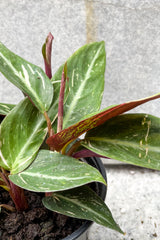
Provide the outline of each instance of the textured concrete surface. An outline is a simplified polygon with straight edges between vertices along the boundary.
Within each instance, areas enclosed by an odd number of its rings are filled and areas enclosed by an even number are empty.
[[[135,0],[130,1],[126,0],[117,1],[115,0],[95,0],[91,1],[83,0],[60,0],[38,0],[30,1],[24,0],[0,0],[0,19],[1,23],[0,28],[0,40],[8,47],[15,52],[29,61],[43,67],[43,62],[41,54],[41,47],[49,31],[51,31],[55,38],[53,46],[53,72],[55,72],[58,66],[68,58],[74,51],[87,42],[104,40],[106,43],[107,61],[106,68],[106,82],[102,107],[120,102],[122,102],[144,97],[157,93],[160,89],[160,84],[159,80],[160,72],[160,36],[159,32],[160,22],[160,4],[159,0],[143,0],[139,1]],[[1,75],[0,101],[18,102],[22,97],[19,91],[10,84]],[[136,111],[149,113],[159,115],[160,101],[158,100],[137,108]],[[14,97],[10,96],[10,92],[14,92]]]
[[[0,40],[10,49],[27,60],[42,67],[43,67],[43,61],[41,53],[41,47],[49,31],[51,31],[55,38],[53,45],[53,72],[77,49],[87,42],[104,40],[106,44],[107,63],[106,66],[106,82],[102,107],[110,105],[148,96],[160,92],[160,0],[87,0],[23,0],[0,0]],[[124,167],[119,169],[117,164],[113,169],[111,166],[107,169],[108,174],[109,188],[107,198],[108,204],[118,222],[123,230],[127,232],[124,237],[112,231],[99,226],[95,224],[92,228],[93,232],[90,233],[89,240],[141,240],[160,239],[160,208],[159,204],[160,192],[160,173],[147,170],[130,170]],[[19,91],[0,74],[0,102],[4,102],[17,103],[23,96]],[[149,113],[160,117],[160,101],[157,100],[137,108],[136,111]]]
[[[160,12],[160,1],[148,1],[95,1],[96,7],[95,5],[96,11],[95,12],[98,23],[97,32],[98,38],[103,38],[106,42],[107,61],[106,70],[106,85],[103,105],[104,107],[108,101],[110,104],[115,103],[122,102],[151,95],[160,90],[160,83],[159,79],[160,73],[159,68],[160,60],[160,36],[159,32]],[[157,113],[159,104],[157,100],[156,106],[154,103],[150,103],[138,108],[139,112],[148,110],[152,113]]]

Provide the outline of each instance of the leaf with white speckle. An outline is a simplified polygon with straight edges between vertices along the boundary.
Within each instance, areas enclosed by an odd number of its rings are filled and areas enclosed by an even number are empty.
[[[64,105],[64,110],[63,129],[75,123],[81,119],[85,115],[99,110],[101,103],[104,87],[104,77],[106,62],[105,44],[102,40],[101,42],[96,42],[85,45],[76,51],[67,61],[67,77],[69,77],[69,92],[68,97]],[[54,75],[52,79],[53,83],[61,79],[62,72],[64,65],[62,65]]]
[[[26,98],[17,105],[8,114],[2,122],[1,126],[0,139],[0,164],[3,168],[12,172],[13,173],[17,173],[25,169],[34,159],[37,153],[37,152],[45,138],[47,130],[46,129],[46,122],[44,117],[42,113],[40,113],[38,109],[30,102],[28,98]]]
[[[4,115],[4,116],[8,114],[8,113],[16,106],[12,104],[0,103],[0,115]]]
[[[61,192],[56,192],[52,194],[52,196],[47,197],[43,198],[42,203],[43,201],[44,206],[50,210],[72,217],[77,218],[89,220],[93,221],[104,226],[112,229],[117,231],[121,233],[123,233],[119,226],[117,224],[114,220],[112,215],[109,209],[102,199],[92,190],[88,187],[87,186],[83,186],[81,187],[80,187],[65,191]]]
[[[3,75],[11,82],[31,98],[32,101],[38,109],[42,112],[44,112],[48,110],[51,104],[53,96],[53,86],[50,81],[46,74],[45,74],[41,68],[28,62],[22,58],[18,56],[5,47],[1,42],[0,44],[0,70]]]
[[[26,169],[18,174],[10,175],[11,181],[17,185],[23,188],[31,191],[42,192],[48,192],[59,191],[68,189],[83,185],[92,182],[97,181],[106,184],[104,179],[98,170],[88,164],[71,157],[47,150],[40,150],[36,158],[32,164]]]
[[[81,144],[86,148],[103,156],[122,161],[131,164],[152,169],[160,170],[160,118],[151,115],[145,114],[124,114],[111,119],[107,121],[102,125],[95,128],[91,130],[86,134],[85,139]]]

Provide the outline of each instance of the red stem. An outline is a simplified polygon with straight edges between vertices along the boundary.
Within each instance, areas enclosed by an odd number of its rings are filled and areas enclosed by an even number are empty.
[[[9,180],[10,184],[10,189],[9,193],[14,203],[17,210],[18,211],[23,211],[27,209],[28,208],[28,204],[26,198],[24,194],[24,189],[21,188],[17,186],[13,183],[10,181]]]
[[[51,121],[47,113],[48,112],[44,112],[44,116],[46,120],[48,129],[48,134],[49,136],[53,136],[54,134],[54,130],[53,130]],[[54,151],[54,148],[53,147],[49,147],[51,151]]]
[[[54,130],[53,130],[51,121],[47,113],[48,112],[44,112],[44,116],[46,120],[48,129],[48,132],[49,136],[53,136],[54,134]]]
[[[13,203],[14,201],[15,206],[18,211],[22,211],[28,208],[28,204],[26,198],[24,194],[24,190],[13,183],[12,183],[8,177],[8,174],[10,174],[1,167],[0,176],[2,178],[9,190],[8,189],[11,199],[12,197]]]

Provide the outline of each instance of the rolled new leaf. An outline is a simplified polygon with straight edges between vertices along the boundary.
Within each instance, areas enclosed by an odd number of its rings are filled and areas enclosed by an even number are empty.
[[[52,46],[52,42],[54,38],[53,37],[51,33],[49,33],[47,37],[45,42],[42,47],[42,54],[44,59],[45,67],[45,71],[47,76],[51,79],[52,77],[51,62],[51,58]]]
[[[85,139],[81,144],[92,151],[98,154],[111,158],[135,165],[152,169],[160,170],[160,118],[145,114],[124,114],[111,119],[102,125],[91,130],[87,133]]]
[[[36,155],[38,150],[43,142],[47,132],[45,119],[43,115],[39,111],[29,100],[28,98],[23,100],[10,111],[3,121],[1,125],[0,140],[0,166],[7,170],[11,171],[11,173],[17,173],[25,169],[34,159]]]
[[[48,110],[51,104],[53,96],[53,87],[48,77],[47,76],[40,67],[37,66],[30,63],[12,52],[8,49],[1,43],[0,44],[0,72],[11,82],[31,98],[32,101],[39,110],[43,113]]]
[[[47,150],[40,150],[36,158],[32,164],[24,171],[14,175],[10,175],[10,180],[15,184],[23,188],[31,191],[40,192],[51,192],[64,190],[74,188],[94,181],[101,182],[106,185],[106,183],[104,179],[98,170],[91,166],[86,163],[80,161],[71,157]]]
[[[95,192],[88,187],[87,186],[83,186],[81,187],[76,188],[66,191],[53,193],[52,196],[43,198],[42,202],[43,202],[44,206],[50,210],[72,217],[77,218],[89,220],[93,221],[104,226],[112,229],[117,231],[121,233],[123,233],[123,232],[114,220],[110,211],[106,204],[103,201]]]

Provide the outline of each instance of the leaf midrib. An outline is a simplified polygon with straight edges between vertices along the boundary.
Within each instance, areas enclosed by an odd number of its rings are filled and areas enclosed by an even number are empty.
[[[92,213],[98,217],[100,218],[98,219],[103,219],[103,221],[108,223],[110,225],[111,225],[110,221],[107,220],[107,221],[105,220],[107,219],[103,217],[102,218],[100,214],[91,209],[92,208],[87,207],[81,203],[76,201],[75,199],[67,198],[67,197],[64,196],[56,193],[57,194],[53,194],[57,196],[56,197],[63,199],[66,201],[68,201],[68,199],[69,199],[70,202],[74,204],[79,206],[79,207],[83,208]],[[91,217],[90,220],[92,220]]]
[[[15,160],[13,164],[12,163],[12,168],[14,171],[15,173],[16,167],[14,170],[14,165],[16,165],[20,158],[19,157],[23,155],[24,152],[25,154],[26,150],[26,149],[32,141],[32,140],[35,136],[35,134],[39,129],[39,128],[42,124],[43,123],[43,119],[38,123],[40,124],[36,124],[36,127],[32,133],[29,137],[27,143],[22,147]],[[26,161],[32,157],[35,153],[35,151],[32,155],[31,157],[30,155],[28,159],[27,157],[27,160],[20,165],[23,166]],[[47,134],[47,130],[43,129],[44,132],[46,131]],[[45,135],[44,133],[44,138],[45,138],[46,133]]]
[[[86,178],[90,179],[91,178],[90,174],[89,176],[73,177],[58,176],[52,175],[52,176],[50,175],[37,172],[31,172],[27,171],[29,172],[24,172],[17,174],[23,178],[23,176],[28,176],[37,177],[37,176],[41,178],[50,179],[52,179],[57,180],[55,179],[62,180],[73,181],[74,179],[77,180],[82,179],[86,179]]]
[[[139,144],[135,143],[136,142],[132,142],[116,139],[105,138],[97,137],[87,137],[87,139],[86,139],[88,143],[88,145],[90,145],[92,140],[93,141],[96,142],[96,141],[100,142],[109,143],[114,145],[118,145],[122,146],[131,147],[135,149],[142,149],[146,150],[146,146],[149,150],[155,151],[153,152],[158,152],[158,153],[160,152],[160,148],[157,146],[158,147],[154,146],[149,145],[146,141],[144,144],[140,145],[140,141]]]

